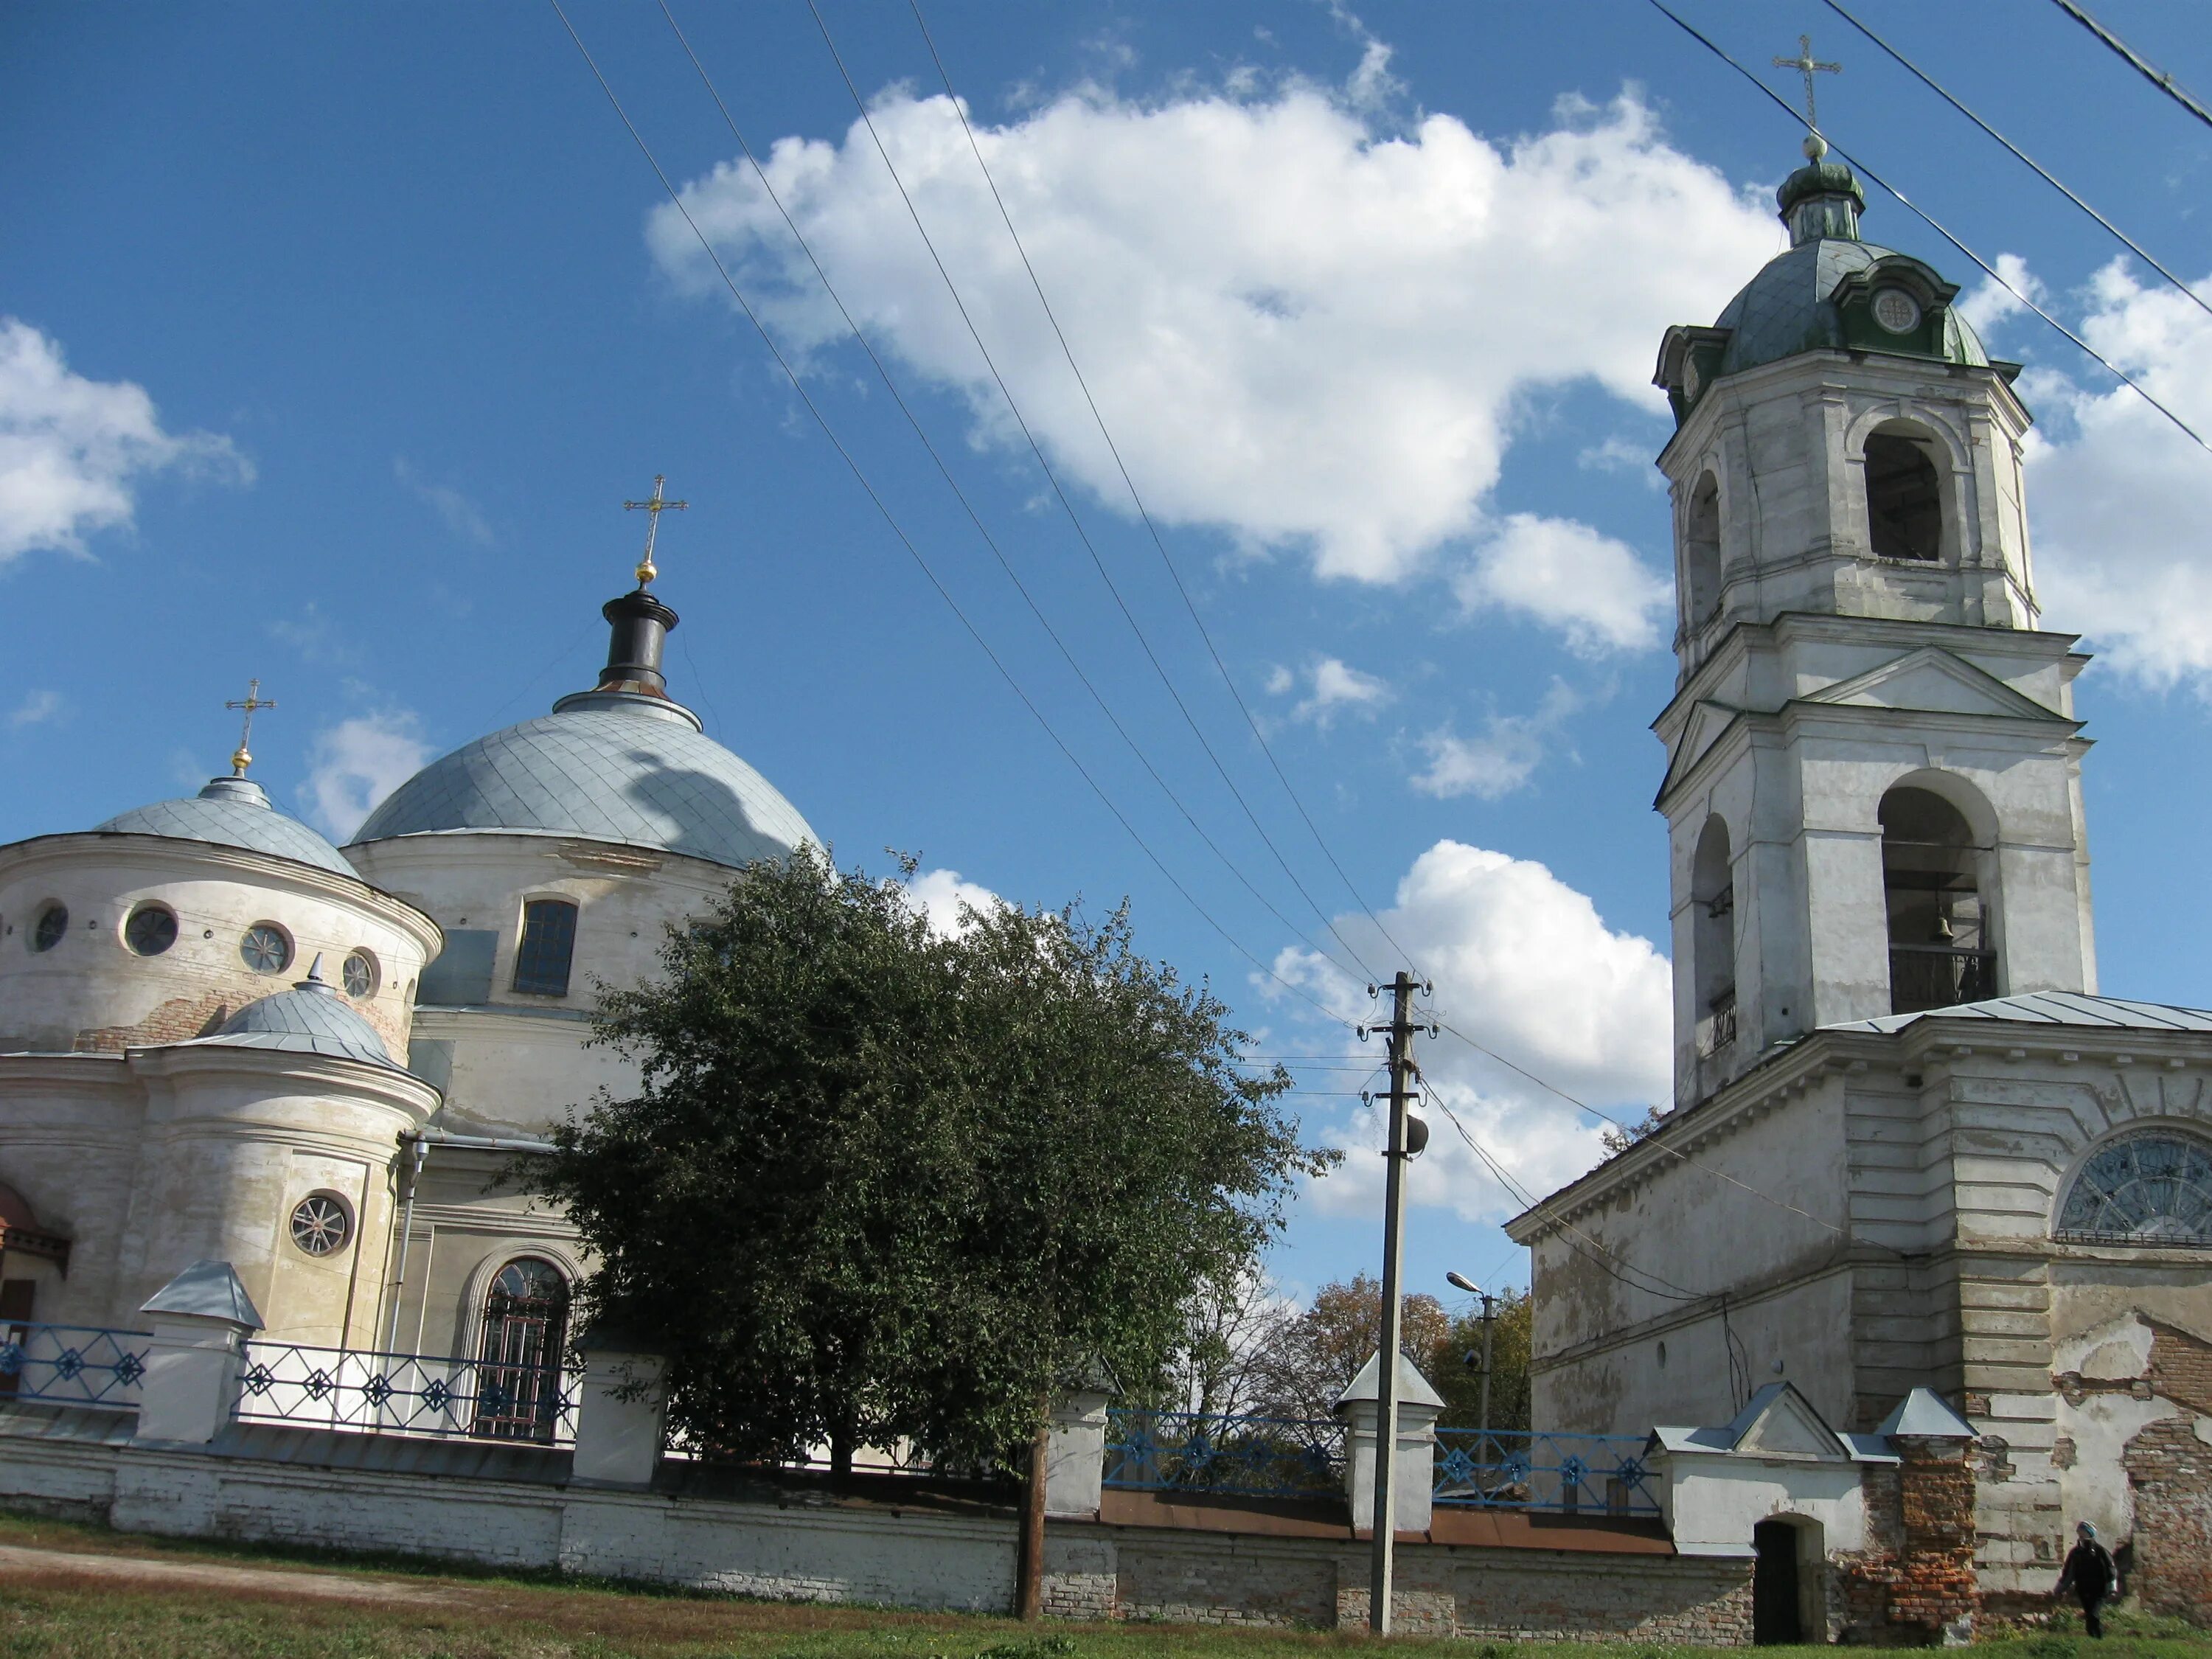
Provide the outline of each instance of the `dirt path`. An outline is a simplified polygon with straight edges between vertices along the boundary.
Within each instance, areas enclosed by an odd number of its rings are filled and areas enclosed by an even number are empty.
[[[460,1585],[432,1587],[404,1579],[347,1573],[252,1568],[216,1562],[173,1560],[0,1545],[0,1578],[77,1579],[143,1587],[169,1586],[320,1599],[450,1607],[482,1607],[496,1600],[496,1591]]]

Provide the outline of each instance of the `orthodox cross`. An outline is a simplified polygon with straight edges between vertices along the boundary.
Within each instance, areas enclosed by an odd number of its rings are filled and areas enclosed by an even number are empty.
[[[664,476],[655,475],[652,496],[647,501],[626,501],[623,504],[625,510],[646,510],[648,514],[648,532],[644,552],[635,574],[641,589],[646,587],[658,574],[653,560],[659,516],[665,510],[688,508],[688,501],[664,501]]]
[[[1839,63],[1819,61],[1813,58],[1808,35],[1800,35],[1800,53],[1796,58],[1773,58],[1774,66],[1798,70],[1804,78],[1807,101],[1805,117],[1808,129],[1816,131],[1814,76],[1816,72],[1841,73],[1842,66]]]
[[[231,758],[234,777],[244,777],[252,758],[248,747],[253,714],[258,709],[276,708],[276,701],[258,699],[258,678],[250,679],[247,699],[227,701],[225,708],[244,710],[240,743]]]

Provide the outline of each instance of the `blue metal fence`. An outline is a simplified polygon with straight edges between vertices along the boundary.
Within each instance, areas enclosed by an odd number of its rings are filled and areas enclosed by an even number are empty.
[[[236,1415],[240,1419],[360,1431],[465,1437],[544,1444],[573,1444],[582,1372],[575,1368],[496,1364],[456,1357],[407,1355],[255,1341],[246,1346]]]
[[[1285,1497],[1313,1497],[1341,1492],[1344,1480],[1344,1428],[1335,1422],[1116,1408],[1109,1410],[1103,1485],[1109,1488]]]
[[[12,1321],[0,1325],[0,1399],[136,1410],[145,1368],[149,1333]]]
[[[1643,1437],[1437,1428],[1431,1501],[1441,1505],[1655,1516],[1661,1513],[1656,1486],[1644,1455],[1647,1442]]]

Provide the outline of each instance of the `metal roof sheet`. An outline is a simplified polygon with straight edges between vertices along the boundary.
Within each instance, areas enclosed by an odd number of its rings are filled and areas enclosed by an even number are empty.
[[[2203,1032],[2212,1031],[2212,1012],[2076,993],[2037,992],[1948,1007],[1841,1023],[1820,1029],[1893,1034],[1917,1021],[1930,1018],[1983,1020],[2096,1029]]]
[[[733,867],[784,854],[816,836],[795,808],[748,763],[674,712],[653,709],[638,698],[564,709],[479,738],[425,767],[380,805],[361,826],[352,845],[398,836],[466,830],[557,834],[669,851]]]
[[[308,826],[273,809],[264,789],[249,779],[228,777],[214,779],[197,796],[161,801],[117,815],[95,826],[94,833],[136,833],[232,846],[283,857],[358,879],[358,874],[332,844]]]

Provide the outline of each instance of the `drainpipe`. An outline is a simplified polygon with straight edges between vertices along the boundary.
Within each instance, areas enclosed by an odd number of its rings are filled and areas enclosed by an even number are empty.
[[[422,1135],[402,1138],[413,1139],[415,1157],[405,1199],[397,1273],[392,1291],[392,1309],[386,1352],[395,1352],[416,1192],[419,1187],[421,1175],[427,1160],[428,1139]]]
[[[430,1143],[452,1148],[526,1153],[548,1153],[556,1150],[550,1142],[521,1138],[485,1137],[456,1134],[432,1126],[400,1138],[413,1144],[415,1155],[404,1212],[398,1268],[392,1290],[392,1311],[386,1352],[395,1352],[416,1193]]]

